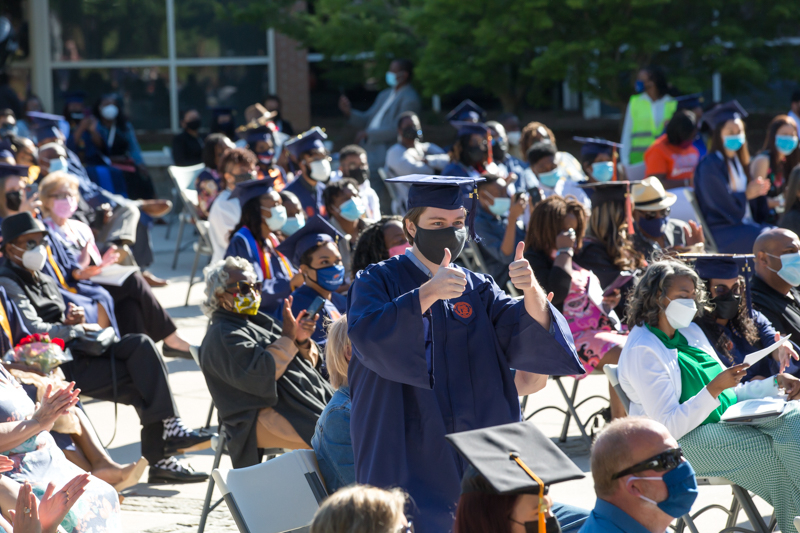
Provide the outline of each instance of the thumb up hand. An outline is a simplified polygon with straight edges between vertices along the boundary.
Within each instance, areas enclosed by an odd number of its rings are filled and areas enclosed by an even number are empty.
[[[439,300],[444,300],[456,298],[462,295],[466,287],[466,276],[461,270],[449,266],[451,258],[451,253],[449,249],[445,248],[444,258],[440,264],[436,274],[429,282],[434,295]]]
[[[538,286],[529,263],[523,256],[525,247],[524,242],[520,241],[517,246],[515,253],[514,260],[509,266],[509,273],[510,279],[515,288],[523,292],[529,291]]]

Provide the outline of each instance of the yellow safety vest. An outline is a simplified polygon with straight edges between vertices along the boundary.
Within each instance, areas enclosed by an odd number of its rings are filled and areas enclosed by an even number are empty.
[[[639,93],[631,97],[629,104],[629,110],[632,121],[630,158],[629,165],[643,162],[644,153],[663,132],[666,123],[670,120],[677,108],[677,103],[674,99],[665,103],[663,123],[658,125],[654,124],[651,101]]]

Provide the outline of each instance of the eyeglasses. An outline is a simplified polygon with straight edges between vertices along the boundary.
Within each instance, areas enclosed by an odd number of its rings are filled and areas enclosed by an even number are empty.
[[[38,241],[36,240],[31,239],[31,240],[24,241],[23,246],[17,246],[17,248],[27,250],[32,250],[34,249],[41,244],[42,244],[43,240]]]
[[[51,198],[62,200],[74,197],[74,194],[70,192],[65,192],[67,193],[58,193],[49,195],[50,199]]]
[[[743,284],[741,282],[737,282],[731,287],[722,284],[716,285],[711,288],[715,296],[723,296],[730,292],[735,296],[740,296],[743,294],[744,288]]]
[[[671,210],[670,206],[664,209],[659,211],[643,211],[643,215],[645,219],[650,220],[658,218],[664,218],[670,215]]]
[[[233,178],[234,177],[236,181],[242,181],[252,179],[254,179],[258,176],[257,171],[250,171],[245,173],[237,174],[233,174]]]
[[[240,281],[236,282],[233,282],[226,285],[226,289],[229,293],[232,289],[236,289],[235,293],[244,294],[248,294],[252,292],[259,293],[261,292],[262,282],[257,281],[255,282]]]
[[[649,470],[653,470],[657,472],[665,472],[676,468],[682,461],[683,455],[682,450],[680,447],[668,450],[648,459],[623,470],[614,475],[611,479],[618,479],[625,476]]]

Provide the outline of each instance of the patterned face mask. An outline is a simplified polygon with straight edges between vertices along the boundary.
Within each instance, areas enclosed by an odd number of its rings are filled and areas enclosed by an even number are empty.
[[[238,294],[234,296],[233,305],[234,311],[239,314],[252,315],[257,315],[261,301],[261,296],[257,293],[255,294],[251,293],[246,295],[242,294]]]

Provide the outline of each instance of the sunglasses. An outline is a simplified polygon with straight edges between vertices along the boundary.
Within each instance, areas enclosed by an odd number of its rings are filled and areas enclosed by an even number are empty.
[[[668,207],[660,211],[649,211],[643,212],[644,219],[650,220],[658,218],[663,218],[668,217],[672,209]]]
[[[682,461],[683,455],[681,447],[668,450],[623,470],[614,475],[611,479],[618,479],[625,476],[649,470],[653,470],[657,472],[666,472],[676,468]]]
[[[233,293],[244,294],[248,294],[252,292],[259,293],[261,292],[262,282],[256,281],[257,282],[238,281],[226,285],[226,290],[230,293],[232,289],[236,289]]]
[[[716,285],[712,288],[714,295],[719,296],[723,296],[731,292],[735,296],[741,296],[744,290],[743,283],[738,282],[731,287],[722,284]]]

